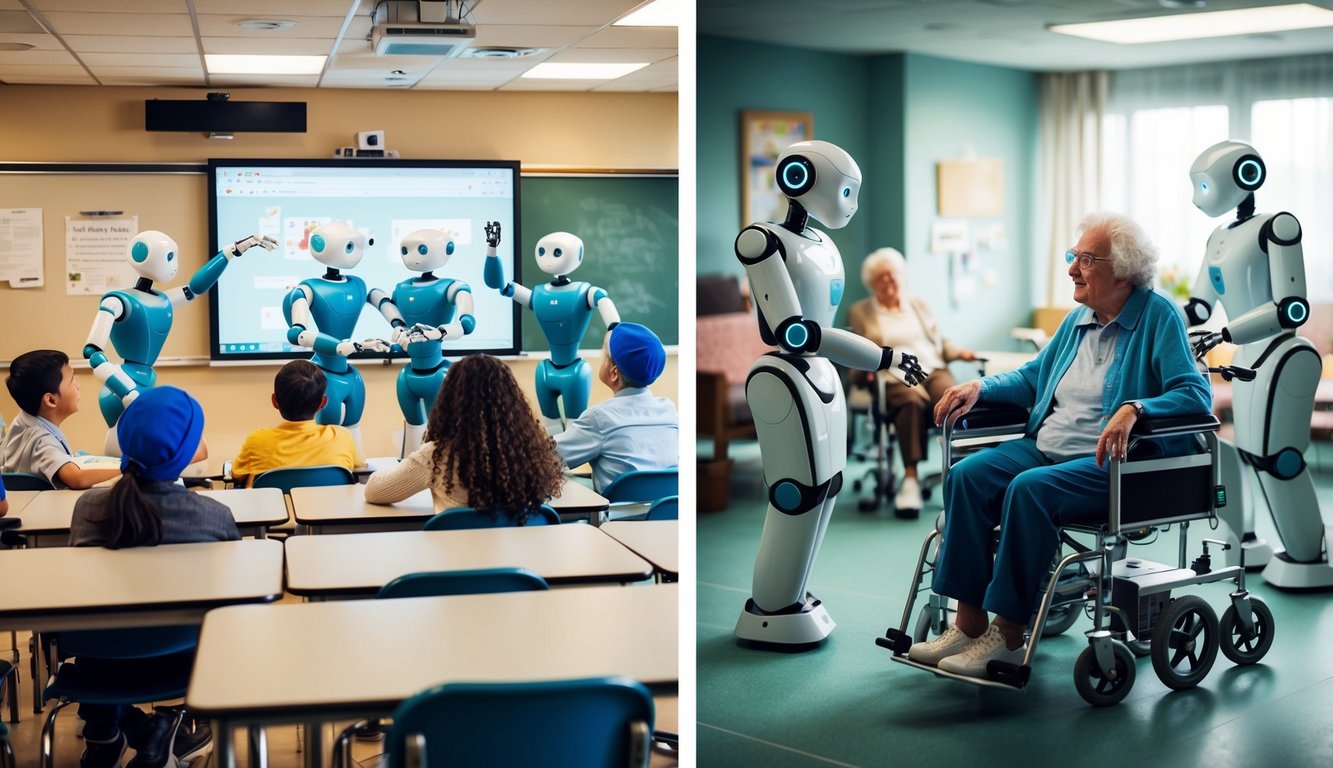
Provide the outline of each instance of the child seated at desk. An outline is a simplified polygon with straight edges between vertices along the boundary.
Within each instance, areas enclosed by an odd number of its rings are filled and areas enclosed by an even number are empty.
[[[494,517],[498,508],[508,511],[520,525],[563,487],[563,466],[549,435],[537,420],[507,364],[490,355],[476,354],[467,356],[451,366],[428,419],[424,444],[395,467],[371,474],[365,489],[365,501],[385,504],[401,501],[429,487],[436,511],[465,506],[487,511]]]
[[[320,425],[313,419],[327,401],[325,376],[317,366],[306,360],[295,360],[284,365],[275,377],[271,402],[285,420],[277,427],[254,430],[245,440],[232,466],[232,475],[238,484],[251,485],[258,474],[273,468],[331,465],[343,466],[350,471],[366,464],[349,429],[336,425]]]
[[[111,488],[90,490],[75,502],[69,538],[71,546],[102,546],[113,549],[194,542],[238,540],[240,536],[229,507],[198,494],[175,482],[194,456],[200,442],[205,419],[199,403],[182,389],[161,385],[143,392],[123,413],[116,428],[121,452],[122,477]],[[197,754],[211,744],[211,732],[205,727],[176,729],[176,720],[163,713],[145,714],[135,706],[80,704],[85,746],[80,768],[118,765],[127,744],[137,751],[130,768],[153,768],[164,765],[173,753],[179,760]],[[130,662],[79,657],[76,664],[82,674],[123,671]],[[140,674],[152,674],[153,665],[191,663],[195,652],[191,649],[159,661],[155,658]]]
[[[120,475],[120,470],[113,468],[97,469],[80,467],[60,426],[64,420],[79,410],[80,392],[66,353],[55,350],[35,350],[18,356],[10,365],[6,386],[21,410],[10,426],[0,447],[0,471],[40,475],[58,489],[85,489]]]
[[[679,465],[678,416],[674,404],[667,398],[654,396],[648,388],[661,374],[665,366],[665,351],[658,337],[647,326],[621,321],[606,335],[598,377],[614,393],[612,398],[587,409],[560,434],[555,437],[556,447],[566,464],[571,468],[591,461],[596,488],[604,489],[620,475],[633,470],[665,469]]]

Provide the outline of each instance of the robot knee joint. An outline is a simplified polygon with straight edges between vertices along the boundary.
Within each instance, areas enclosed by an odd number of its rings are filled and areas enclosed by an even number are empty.
[[[783,478],[769,487],[769,501],[772,506],[787,515],[800,515],[820,505],[830,496],[838,494],[842,485],[842,473],[840,472],[819,485],[809,485],[790,478]]]

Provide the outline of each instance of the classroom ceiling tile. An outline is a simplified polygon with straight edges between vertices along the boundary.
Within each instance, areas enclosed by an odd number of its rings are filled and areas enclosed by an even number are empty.
[[[53,78],[65,77],[82,78],[82,82],[90,84],[94,82],[83,68],[76,65],[43,65],[35,66],[0,62],[0,78],[9,82],[20,82],[15,77],[36,78],[36,80],[23,80],[22,82],[51,82]]]
[[[0,67],[0,84],[21,85],[99,85],[96,81],[80,68],[65,75],[54,74],[50,71],[42,70],[37,74],[21,74],[11,73]]]
[[[43,14],[56,33],[62,36],[66,34],[85,35],[180,36],[193,37],[193,29],[189,16],[181,7],[183,12],[156,14],[124,12],[112,13],[83,11],[78,13],[56,12]]]
[[[180,86],[190,86],[203,85],[204,81],[201,70],[197,70],[192,73],[188,70],[158,69],[150,69],[137,74],[116,68],[116,70],[95,70],[100,81],[105,85],[130,86],[153,86],[165,84]],[[127,70],[132,68],[122,68]]]
[[[44,33],[22,34],[16,34],[0,33],[0,43],[20,43],[32,46],[31,50],[65,50],[55,38]]]
[[[224,75],[212,74],[210,77],[211,87],[315,87],[318,82],[318,75]]]
[[[276,52],[273,41],[257,37],[223,37],[214,36],[203,38],[203,48],[206,54],[272,54]],[[280,50],[283,55],[328,55],[332,40],[321,38],[286,38],[281,41]]]
[[[472,47],[498,46],[517,47],[560,48],[575,44],[597,31],[597,27],[584,26],[482,25],[477,28],[477,38]]]
[[[113,36],[91,35],[61,35],[70,48],[81,55],[88,53],[177,53],[197,53],[198,47],[193,37]]]
[[[479,5],[474,15],[477,25],[491,24],[586,25],[601,26],[614,21],[641,4],[644,0],[565,0],[561,2],[507,2],[503,0],[489,0]]]
[[[609,83],[595,87],[594,91],[608,91],[637,92],[666,87],[675,87],[678,83],[678,60],[675,56],[670,59],[652,64]]]
[[[20,6],[18,10],[0,9],[0,34],[15,33],[38,33],[45,34],[45,29],[25,10]]]
[[[192,77],[202,83],[204,71],[202,66],[198,62],[193,66],[166,67],[146,66],[102,66],[90,68],[99,79],[105,80],[109,77],[124,77],[149,78],[153,72],[161,72],[166,77],[170,77],[174,80],[184,77]]]
[[[666,49],[670,49],[674,53],[678,45],[678,32],[677,28],[647,27],[626,27],[608,26],[577,43],[577,47],[582,48]]]
[[[550,61],[557,63],[623,63],[638,62],[651,63],[675,57],[676,53],[675,49],[630,49],[586,48],[576,47],[563,50],[551,56]]]
[[[118,53],[80,52],[80,57],[89,68],[96,70],[99,65],[120,66],[132,66],[155,65],[169,68],[178,67],[200,66],[200,60],[197,53],[172,54],[168,53]]]
[[[19,1],[20,0],[0,0],[0,12],[13,10],[22,12],[27,15]]]
[[[64,66],[79,66],[77,60],[64,49],[46,50],[33,49],[24,51],[0,51],[0,65],[12,65],[32,67],[47,66],[57,67]]]
[[[119,12],[152,13],[189,13],[185,0],[101,0],[98,4],[108,10]],[[65,11],[72,12],[89,10],[89,0],[29,0],[29,4],[42,14]]]
[[[255,30],[239,27],[238,23],[247,20],[245,16],[230,15],[200,14],[198,18],[200,36],[205,38],[217,36],[222,37],[255,38],[270,40],[274,47],[270,53],[283,53],[284,40],[290,38],[318,38],[331,40],[336,37],[343,24],[343,17],[294,16],[290,15],[263,17],[269,19],[282,19],[296,22],[292,28],[283,31]]]
[[[362,5],[358,0],[194,0],[195,11],[200,14],[224,14],[268,19],[281,18],[290,18],[294,15],[305,16],[345,16],[350,9]]]

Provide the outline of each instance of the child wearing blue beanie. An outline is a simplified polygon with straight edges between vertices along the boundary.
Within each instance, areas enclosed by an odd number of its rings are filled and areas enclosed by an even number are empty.
[[[142,392],[122,414],[115,429],[122,451],[120,479],[110,488],[89,489],[75,502],[70,533],[71,546],[102,546],[113,549],[208,541],[238,540],[240,535],[229,507],[196,493],[175,482],[184,468],[194,460],[201,443],[204,418],[200,404],[185,391],[169,386],[158,386]],[[211,735],[206,727],[190,732],[162,711],[148,715],[134,707],[80,703],[85,749],[80,761],[81,768],[118,765],[127,745],[137,750],[128,768],[159,768],[174,756],[177,760],[211,747]],[[85,675],[121,669],[126,662],[81,657],[74,663]],[[155,661],[154,664],[190,664],[194,649]]]
[[[652,395],[648,387],[661,375],[665,365],[665,351],[659,338],[646,326],[622,321],[607,333],[597,378],[615,393],[612,398],[587,409],[560,434],[555,436],[556,447],[567,466],[572,467],[591,461],[596,488],[605,489],[616,477],[633,470],[663,469],[677,466],[679,458],[677,410],[669,399]]]

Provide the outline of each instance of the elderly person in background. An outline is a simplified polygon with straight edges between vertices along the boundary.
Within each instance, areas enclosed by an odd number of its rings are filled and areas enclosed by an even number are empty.
[[[975,360],[972,350],[960,348],[942,337],[930,311],[924,301],[906,293],[906,267],[903,255],[893,248],[881,248],[868,255],[862,264],[861,279],[872,296],[855,303],[849,311],[849,321],[854,332],[879,344],[914,354],[927,377],[919,387],[909,387],[889,371],[883,371],[883,407],[895,414],[894,423],[900,446],[904,477],[894,498],[897,517],[916,518],[922,505],[917,463],[925,457],[930,412],[943,393],[956,383],[946,366],[953,360]],[[875,374],[870,372],[867,377],[873,382]]]
[[[1031,409],[1025,436],[969,456],[952,467],[945,489],[946,521],[932,589],[959,602],[955,624],[935,641],[912,644],[908,657],[956,674],[985,677],[988,661],[1022,662],[1024,633],[1056,552],[1059,526],[1106,520],[1110,462],[1124,459],[1130,433],[1139,416],[1202,414],[1210,411],[1211,394],[1192,357],[1181,312],[1170,299],[1151,290],[1158,253],[1137,223],[1116,214],[1092,214],[1082,221],[1078,243],[1065,254],[1074,300],[1082,305],[1066,316],[1050,344],[1023,368],[960,384],[945,392],[934,412],[938,424],[956,410],[964,413],[977,403],[1015,405]],[[1190,437],[1159,440],[1150,449],[1170,454],[1191,452]],[[999,547],[992,559],[993,527],[1000,524]]]

